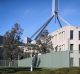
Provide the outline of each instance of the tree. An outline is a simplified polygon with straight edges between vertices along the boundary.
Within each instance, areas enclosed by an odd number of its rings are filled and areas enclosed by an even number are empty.
[[[45,35],[47,36],[43,36],[39,41],[38,39],[37,44],[39,47],[39,49],[41,53],[49,53],[52,49],[53,51],[53,47],[51,39],[52,37],[49,35]]]
[[[28,51],[30,52],[32,52],[28,54],[30,54],[32,54],[32,57],[35,53],[39,53],[43,54],[51,52],[52,49],[53,51],[53,47],[52,40],[51,41],[52,37],[51,34],[50,36],[48,30],[44,30],[40,35],[38,39],[37,40],[33,40],[30,44],[30,42],[25,45],[27,46],[25,46],[27,50]],[[28,53],[28,52],[27,52],[26,53],[27,55]],[[29,40],[31,41],[30,38]],[[28,57],[30,57],[29,55]]]
[[[48,35],[41,38],[38,40],[36,40],[36,44],[27,44],[28,50],[33,50],[34,55],[36,50],[37,53],[43,53],[41,54],[49,53],[52,49],[53,51],[53,47],[51,39],[52,37],[50,35],[48,36]]]
[[[15,60],[13,59],[17,60],[19,55],[21,55],[19,54],[23,52],[22,51],[19,47],[19,46],[22,42],[21,39],[22,31],[24,30],[21,29],[19,24],[18,23],[14,24],[14,25],[11,29],[11,30],[6,32],[4,36],[3,45],[4,50],[3,55],[5,55],[4,58],[6,60]]]

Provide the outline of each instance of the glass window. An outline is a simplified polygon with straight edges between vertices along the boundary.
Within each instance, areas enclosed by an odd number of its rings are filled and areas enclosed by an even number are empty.
[[[70,33],[70,40],[74,39],[73,38],[73,30],[71,30]]]
[[[70,51],[72,54],[73,50],[73,44],[70,44]]]
[[[58,50],[58,44],[55,48],[55,52],[59,51]]]
[[[80,52],[80,43],[79,45],[79,54]]]
[[[61,41],[61,31],[59,34],[59,41]]]
[[[79,67],[80,65],[80,57],[79,59]]]
[[[80,30],[79,32],[79,41],[80,39]]]
[[[65,50],[65,45],[63,43],[62,48],[62,50]]]
[[[63,41],[65,38],[65,31],[63,31]]]
[[[70,67],[73,67],[73,58],[70,58]]]
[[[61,46],[59,46],[59,51],[61,51]]]

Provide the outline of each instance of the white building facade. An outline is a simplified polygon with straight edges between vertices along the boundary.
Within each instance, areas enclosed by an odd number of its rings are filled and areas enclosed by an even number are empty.
[[[73,66],[80,66],[80,27],[70,26],[65,26],[52,33],[49,34],[52,36],[52,37],[53,51],[56,52],[60,51],[58,52],[62,51],[60,52],[65,51],[69,51],[70,53],[70,58],[69,56],[70,60],[70,64],[71,68]]]

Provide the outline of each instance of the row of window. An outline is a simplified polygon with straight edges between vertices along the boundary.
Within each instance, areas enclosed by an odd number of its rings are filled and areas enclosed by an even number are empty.
[[[74,44],[70,44],[70,52],[74,52],[73,51]],[[79,54],[80,52],[80,43],[78,47],[79,47]]]
[[[54,51],[61,51],[65,49],[65,45],[64,44],[59,46],[57,45],[54,49]],[[70,52],[73,53],[74,48],[74,44],[70,44]],[[79,49],[78,48],[79,52],[80,54],[80,43],[78,47]]]
[[[53,44],[57,44],[57,43],[65,40],[65,31],[62,32],[58,33],[60,34],[56,34],[54,35],[52,41],[53,39]]]
[[[57,45],[55,48],[54,46],[54,50],[55,52],[64,50],[65,49],[65,45],[64,44],[59,46]]]
[[[73,40],[73,35],[74,31],[72,29],[70,32],[70,40]],[[80,32],[79,30],[78,35],[79,41],[80,39]]]

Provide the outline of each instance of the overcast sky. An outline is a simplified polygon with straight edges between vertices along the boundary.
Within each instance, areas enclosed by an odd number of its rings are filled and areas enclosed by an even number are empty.
[[[52,11],[51,12],[52,8],[52,0],[0,0],[0,35],[4,35],[5,32],[11,29],[11,27],[16,23],[18,23],[22,26],[20,27],[24,29],[22,38],[24,38],[24,40],[27,36],[29,37],[41,26],[50,18]],[[60,15],[65,19],[71,24],[76,26],[80,26],[80,0],[60,0]],[[56,31],[55,30],[60,28],[59,25],[54,23],[55,22],[54,19],[53,19],[47,28],[49,31],[50,32]],[[66,24],[62,23],[63,26]]]

